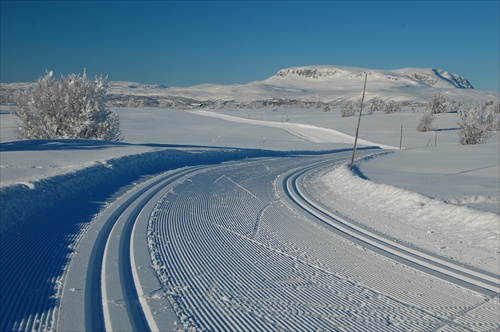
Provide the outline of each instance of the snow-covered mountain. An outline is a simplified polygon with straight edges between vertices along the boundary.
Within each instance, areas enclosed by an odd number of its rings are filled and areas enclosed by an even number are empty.
[[[459,75],[447,72],[441,69],[421,68],[407,68],[392,70],[377,70],[362,68],[338,66],[307,66],[300,67],[286,68],[278,71],[274,76],[261,81],[256,81],[245,84],[222,85],[218,84],[206,84],[189,87],[156,88],[152,86],[134,84],[135,88],[128,88],[133,84],[110,83],[110,93],[115,95],[146,96],[167,102],[174,102],[180,98],[186,103],[197,103],[210,105],[216,103],[221,105],[225,103],[257,106],[262,105],[285,104],[337,103],[346,100],[360,100],[366,72],[367,77],[366,99],[377,97],[387,100],[394,100],[414,104],[425,104],[438,90],[447,98],[467,102],[499,100],[499,94],[495,92],[475,90],[469,80]]]
[[[376,97],[403,102],[410,105],[423,105],[439,90],[446,98],[464,102],[493,101],[499,100],[499,92],[475,90],[468,79],[441,69],[421,68],[407,68],[391,70],[379,70],[340,66],[307,66],[281,69],[273,77],[244,84],[223,85],[219,84],[206,84],[187,87],[170,87],[132,82],[114,81],[109,82],[109,92],[113,106],[147,106],[178,107],[196,105],[204,105],[217,107],[230,106],[250,106],[254,107],[274,105],[305,106],[317,103],[337,103],[347,100],[360,100],[366,72],[367,76],[366,100]],[[2,100],[6,100],[5,94],[22,86],[19,82],[10,84],[2,84]]]
[[[369,74],[370,81],[379,84],[383,84],[389,82],[399,84],[408,84],[417,85],[422,84],[435,87],[448,88],[459,88],[474,89],[467,79],[458,75],[450,73],[440,69],[431,69],[407,68],[396,70],[373,70],[361,68],[332,66],[309,66],[307,67],[301,67],[289,68],[281,70],[273,77],[269,80],[275,79],[274,81],[279,82],[279,79],[285,80],[314,81],[332,81],[340,83],[343,81],[347,84],[338,84],[341,85],[348,85],[348,80],[363,78],[365,73]]]

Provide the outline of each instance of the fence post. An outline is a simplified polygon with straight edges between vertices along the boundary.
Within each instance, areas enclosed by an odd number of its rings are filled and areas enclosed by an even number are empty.
[[[403,125],[401,125],[400,140],[400,150],[402,150],[402,144],[403,130]]]

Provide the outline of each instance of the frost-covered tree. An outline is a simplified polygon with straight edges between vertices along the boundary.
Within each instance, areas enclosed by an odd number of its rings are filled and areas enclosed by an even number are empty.
[[[447,105],[446,107],[448,112],[456,112],[459,107],[460,107],[460,103],[454,99],[450,99],[452,100],[447,101]]]
[[[459,142],[464,145],[481,144],[494,135],[498,125],[498,115],[493,108],[490,108],[485,105],[477,105],[458,110],[460,131],[459,134]]]
[[[496,114],[497,130],[500,130],[500,102],[496,102],[496,103],[492,105],[492,109],[495,114]]]
[[[20,119],[18,135],[19,139],[50,139],[63,138],[109,140],[121,140],[121,134],[118,114],[108,109],[105,104],[106,98],[106,80],[100,76],[91,81],[84,72],[83,76],[73,74],[59,79],[55,79],[52,72],[47,72],[46,76],[40,78],[34,88],[23,92],[17,96],[16,101],[18,108],[16,113]]]
[[[376,98],[372,98],[369,102],[369,111],[368,109],[369,114],[374,114],[374,113],[382,110],[384,106],[384,100],[378,97],[374,97]]]
[[[387,114],[391,114],[400,111],[402,108],[402,103],[391,100],[391,101],[386,102],[385,107],[385,111],[383,111]]]
[[[428,108],[426,108],[421,117],[416,129],[421,132],[427,132],[432,130],[433,124],[435,117],[432,111]]]
[[[497,103],[493,104],[493,109],[495,113],[500,114],[500,102],[495,102]]]
[[[440,91],[438,91],[434,96],[430,98],[426,107],[431,110],[434,114],[443,113],[447,111],[446,99],[442,95]]]
[[[341,117],[350,117],[356,114],[356,103],[355,103],[351,101],[344,101],[340,106]]]

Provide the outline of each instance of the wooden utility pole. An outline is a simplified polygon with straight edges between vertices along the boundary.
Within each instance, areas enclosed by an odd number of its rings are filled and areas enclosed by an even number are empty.
[[[360,123],[361,119],[363,106],[365,94],[367,79],[367,73],[365,73],[365,78],[363,91],[361,103],[360,112],[356,131],[354,144],[351,162],[350,166],[351,170],[353,166],[356,149],[358,136],[359,132]]]

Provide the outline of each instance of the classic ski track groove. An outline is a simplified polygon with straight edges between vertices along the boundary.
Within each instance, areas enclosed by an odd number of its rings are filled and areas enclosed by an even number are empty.
[[[319,251],[314,258],[296,248],[294,243],[300,243],[300,234],[271,233],[275,223],[293,217],[292,223],[305,222],[301,227],[322,237],[322,231],[310,228],[311,214],[319,215],[299,190],[292,188],[304,174],[324,165],[322,161],[311,166],[302,161],[298,167],[288,166],[287,171],[270,175],[268,183],[272,182],[280,186],[287,197],[282,197],[277,204],[268,189],[252,183],[252,178],[260,175],[248,170],[259,167],[258,163],[272,162],[272,157],[262,161],[250,161],[240,170],[234,170],[228,178],[223,166],[215,167],[201,177],[191,176],[192,182],[177,186],[160,200],[150,220],[148,235],[154,266],[166,292],[174,303],[179,321],[185,328],[200,327],[212,330],[307,330],[311,327],[328,329],[344,326],[361,331],[367,331],[392,324],[390,318],[384,318],[385,313],[404,310],[406,322],[401,322],[401,326],[418,330],[448,326],[466,330],[476,322],[472,319],[465,325],[459,322],[462,316],[473,310],[453,292],[461,292],[460,287],[449,294],[447,300],[434,297],[433,302],[441,305],[440,309],[426,309],[428,305],[414,296],[401,294],[393,297],[382,290],[393,287],[394,280],[378,280],[376,289],[344,276],[351,263],[344,261],[338,267],[344,274],[335,272],[321,261],[330,259]],[[366,319],[362,310],[353,308],[364,303],[363,292],[371,296],[370,305],[380,309]],[[300,274],[313,274],[317,288],[305,279],[291,279],[283,273],[291,268]],[[481,287],[472,286],[474,291],[486,293],[487,301],[472,304],[478,307],[487,305],[490,296],[498,296],[480,281]],[[285,207],[285,201],[291,201],[300,214],[295,214]],[[419,327],[412,323],[424,320],[422,316],[434,321]],[[331,302],[332,291],[337,294],[333,308]],[[241,172],[246,167],[248,175],[243,176],[234,173]],[[374,235],[361,232],[357,236],[368,237]],[[334,277],[335,283],[326,280],[327,276]],[[431,273],[426,269],[419,279]],[[295,285],[294,292],[285,285]],[[384,254],[388,248],[383,248],[378,254]],[[355,291],[346,291],[347,285]],[[257,219],[259,232],[255,232]],[[396,256],[400,263],[406,261]],[[282,180],[273,182],[280,175]],[[445,278],[445,285],[452,280]],[[463,278],[469,278],[470,270]],[[458,282],[464,288],[463,279]],[[335,233],[344,235],[344,230]],[[413,269],[419,265],[411,264]]]
[[[211,330],[252,330],[267,331],[325,329],[347,328],[362,331],[384,328],[397,322],[400,328],[418,330],[445,328],[471,330],[479,323],[473,312],[480,309],[482,314],[499,305],[494,276],[465,268],[401,245],[346,220],[319,205],[303,186],[304,177],[314,171],[345,160],[345,154],[339,153],[333,162],[325,157],[268,157],[222,164],[190,167],[167,172],[134,189],[113,207],[94,245],[85,294],[85,330],[151,331],[165,329],[148,305],[148,293],[142,286],[137,264],[134,257],[134,229],[147,227],[147,244],[152,264],[161,287],[165,306],[169,305],[177,317],[178,328],[202,327]],[[434,300],[432,305],[412,294],[410,286],[404,286],[405,281],[424,285],[427,274],[435,276],[482,294],[473,301],[461,299],[462,288],[449,289],[450,295],[431,288],[424,290]],[[368,276],[380,269],[394,268],[393,259],[425,273],[398,280],[398,271],[394,279],[376,280]],[[356,266],[373,255],[363,251],[353,256],[351,241],[390,259],[376,259],[375,266],[359,270]],[[407,293],[394,294],[390,292],[398,281]],[[497,327],[492,313],[486,326]],[[364,279],[357,276],[359,272],[369,275]],[[145,240],[137,240],[136,245],[145,245]],[[335,237],[348,239],[339,242]]]
[[[329,210],[319,204],[312,198],[307,193],[302,185],[302,181],[305,175],[310,171],[323,165],[320,164],[288,175],[285,179],[285,191],[293,200],[298,205],[303,209],[321,220],[327,224],[332,226],[348,236],[356,238],[369,245],[380,249],[388,253],[393,254],[405,260],[434,271],[434,275],[442,278],[442,274],[454,278],[449,281],[456,282],[460,285],[485,294],[491,296],[497,296],[500,292],[500,277],[476,270],[470,269],[447,260],[437,257],[390,240],[383,236],[378,235],[365,228],[361,228]]]
[[[143,293],[140,286],[136,271],[135,261],[132,257],[133,240],[132,235],[137,218],[148,202],[159,192],[188,175],[196,174],[200,170],[211,166],[199,166],[174,171],[157,177],[153,183],[149,184],[124,202],[119,207],[108,220],[113,226],[106,238],[104,250],[100,260],[94,260],[94,269],[102,271],[98,283],[95,278],[89,287],[96,290],[91,292],[92,296],[89,302],[94,310],[87,306],[87,323],[90,330],[115,330],[113,321],[120,322],[119,330],[135,330],[146,331],[156,327],[145,301],[138,296]],[[119,277],[119,291],[113,294],[113,299],[108,298],[108,284],[118,282],[106,280],[109,273]],[[113,300],[120,300],[124,299],[124,307],[127,312],[126,316],[119,312],[113,315],[110,311],[110,306]],[[108,248],[113,245],[118,248],[118,257],[109,258]],[[118,265],[117,269],[110,269],[107,265]],[[124,316],[129,318],[129,322],[124,321]],[[100,310],[95,310],[93,304],[97,306]],[[114,241],[116,237],[121,240]],[[107,264],[108,259],[112,262]]]

